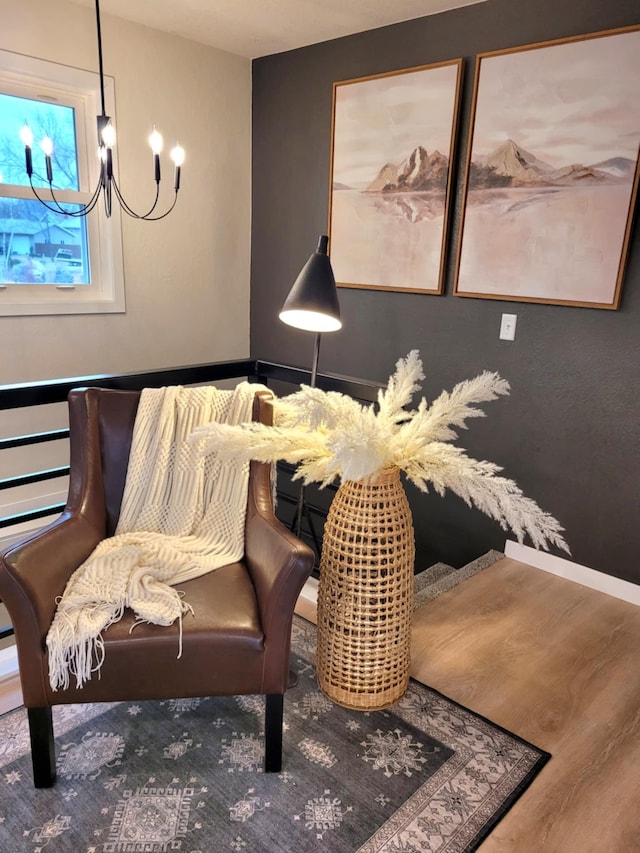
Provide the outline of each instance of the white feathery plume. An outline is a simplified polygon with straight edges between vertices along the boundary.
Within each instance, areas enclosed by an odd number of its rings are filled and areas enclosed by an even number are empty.
[[[289,427],[269,426],[255,422],[234,425],[212,422],[194,429],[189,439],[200,443],[200,451],[205,454],[215,452],[230,457],[236,457],[243,461],[255,460],[269,464],[283,459],[297,465],[311,455],[319,459],[330,460],[330,453],[327,448],[326,433],[309,430],[303,427]]]
[[[446,441],[458,438],[451,426],[466,429],[465,419],[486,416],[484,412],[472,404],[495,400],[500,395],[509,395],[510,385],[496,373],[485,371],[471,380],[466,380],[457,384],[450,393],[443,391],[431,404],[425,412],[425,429],[423,434],[424,440],[437,440]]]
[[[509,384],[496,373],[486,371],[473,379],[458,383],[451,392],[444,391],[429,405],[423,397],[414,411],[407,408],[424,377],[418,351],[413,349],[404,359],[399,359],[385,389],[379,392],[377,407],[361,404],[347,395],[304,386],[296,393],[274,401],[274,426],[252,423],[237,426],[215,423],[200,427],[192,433],[192,440],[201,442],[202,452],[211,452],[270,463],[282,460],[298,466],[293,478],[326,486],[337,479],[362,481],[385,467],[398,466],[418,489],[427,492],[430,484],[440,496],[449,489],[470,505],[493,518],[506,530],[512,530],[520,542],[528,535],[536,548],[547,548],[549,543],[569,552],[558,521],[523,494],[515,482],[498,475],[502,469],[494,463],[472,459],[463,450],[448,443],[458,437],[454,429],[467,429],[467,419],[485,416],[478,404],[494,400],[509,393]]]
[[[337,392],[326,392],[318,388],[302,385],[300,391],[274,402],[274,411],[277,424],[288,425],[307,424],[309,428],[314,429],[323,427],[329,430],[335,430],[342,427],[352,419],[357,419],[364,407],[352,398]]]
[[[548,542],[570,553],[569,549],[561,534],[562,528],[555,518],[542,510],[534,501],[526,497],[514,481],[495,475],[503,469],[493,463],[472,459],[461,449],[442,442],[433,442],[420,456],[413,459],[405,468],[406,475],[420,490],[427,491],[427,483],[431,483],[436,492],[442,496],[447,489],[453,491],[470,506],[474,506],[497,521],[504,530],[511,529],[520,543],[528,533],[536,548],[548,549]]]
[[[389,379],[386,389],[379,392],[378,397],[379,417],[383,420],[387,420],[391,425],[405,420],[411,415],[404,409],[410,403],[414,393],[422,388],[419,383],[425,378],[422,368],[422,362],[419,356],[418,350],[411,350],[405,359],[399,359],[396,365],[396,372]]]
[[[372,407],[360,407],[360,411],[348,420],[342,429],[333,433],[326,444],[335,457],[343,480],[362,480],[379,470],[393,464],[388,443],[385,439],[385,433],[380,428],[380,421]]]

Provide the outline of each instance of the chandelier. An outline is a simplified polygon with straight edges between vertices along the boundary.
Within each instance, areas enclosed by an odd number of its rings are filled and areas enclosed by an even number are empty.
[[[25,165],[31,189],[36,199],[52,212],[73,217],[84,217],[94,209],[101,195],[103,196],[106,217],[110,217],[112,212],[112,199],[114,194],[123,211],[128,215],[139,220],[154,221],[162,219],[170,213],[176,205],[180,185],[181,169],[185,155],[184,149],[178,144],[169,152],[174,165],[174,198],[169,208],[163,213],[155,213],[159,198],[161,175],[160,154],[163,147],[163,139],[155,127],[149,137],[149,141],[153,154],[154,181],[156,185],[155,198],[149,210],[141,214],[132,209],[123,196],[113,170],[113,152],[116,136],[111,117],[106,114],[100,13],[99,0],[95,0],[101,105],[101,114],[97,116],[98,156],[100,161],[98,182],[88,202],[74,210],[64,209],[56,198],[53,187],[53,167],[52,163],[53,141],[46,135],[40,144],[45,156],[46,174],[51,200],[43,198],[33,184],[33,169],[32,156],[33,134],[26,121],[20,132],[20,137],[25,147]]]

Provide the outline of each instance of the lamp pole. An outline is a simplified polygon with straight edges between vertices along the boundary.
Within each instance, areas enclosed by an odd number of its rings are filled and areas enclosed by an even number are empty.
[[[317,553],[320,551],[319,542],[304,498],[305,486],[301,484],[298,496],[295,513],[291,529],[299,538],[300,534],[303,514],[306,514],[307,520]],[[310,381],[310,387],[314,388],[316,384],[317,371],[319,358],[321,336],[321,332],[316,332],[314,344]]]
[[[310,257],[300,272],[286,299],[279,316],[284,323],[303,330],[315,332],[315,337],[310,379],[310,387],[315,387],[316,383],[321,337],[322,332],[336,331],[342,327],[335,280],[328,253],[328,236],[321,235],[315,252]],[[320,554],[320,547],[304,497],[304,485],[301,485],[291,529],[298,537],[300,535],[302,516],[306,516],[317,553]]]
[[[315,338],[310,381],[310,387],[314,388],[316,384],[317,371],[319,358],[321,336],[321,332],[316,332]]]

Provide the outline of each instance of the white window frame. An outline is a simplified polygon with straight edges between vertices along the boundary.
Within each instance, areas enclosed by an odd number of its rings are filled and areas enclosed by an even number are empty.
[[[95,208],[86,218],[90,266],[90,283],[77,285],[0,283],[0,316],[102,313],[125,313],[125,298],[120,208],[115,204],[110,218],[106,217],[103,204],[100,198]],[[95,73],[0,49],[0,91],[45,102],[59,102],[75,107],[79,192],[56,190],[56,198],[63,202],[87,203],[99,179],[99,164],[97,150],[96,116],[101,112],[99,78]],[[4,185],[0,183],[0,196],[14,198],[35,198],[29,186]],[[114,79],[105,76],[105,107],[107,114],[115,118]],[[49,189],[37,190],[45,199],[50,197]]]

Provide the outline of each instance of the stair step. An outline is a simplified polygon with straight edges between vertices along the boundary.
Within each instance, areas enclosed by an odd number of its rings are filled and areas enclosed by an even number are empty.
[[[447,591],[453,588],[503,557],[503,553],[493,550],[483,555],[460,569],[456,569],[443,563],[438,563],[415,575],[414,580],[414,595],[413,610],[417,609]]]

